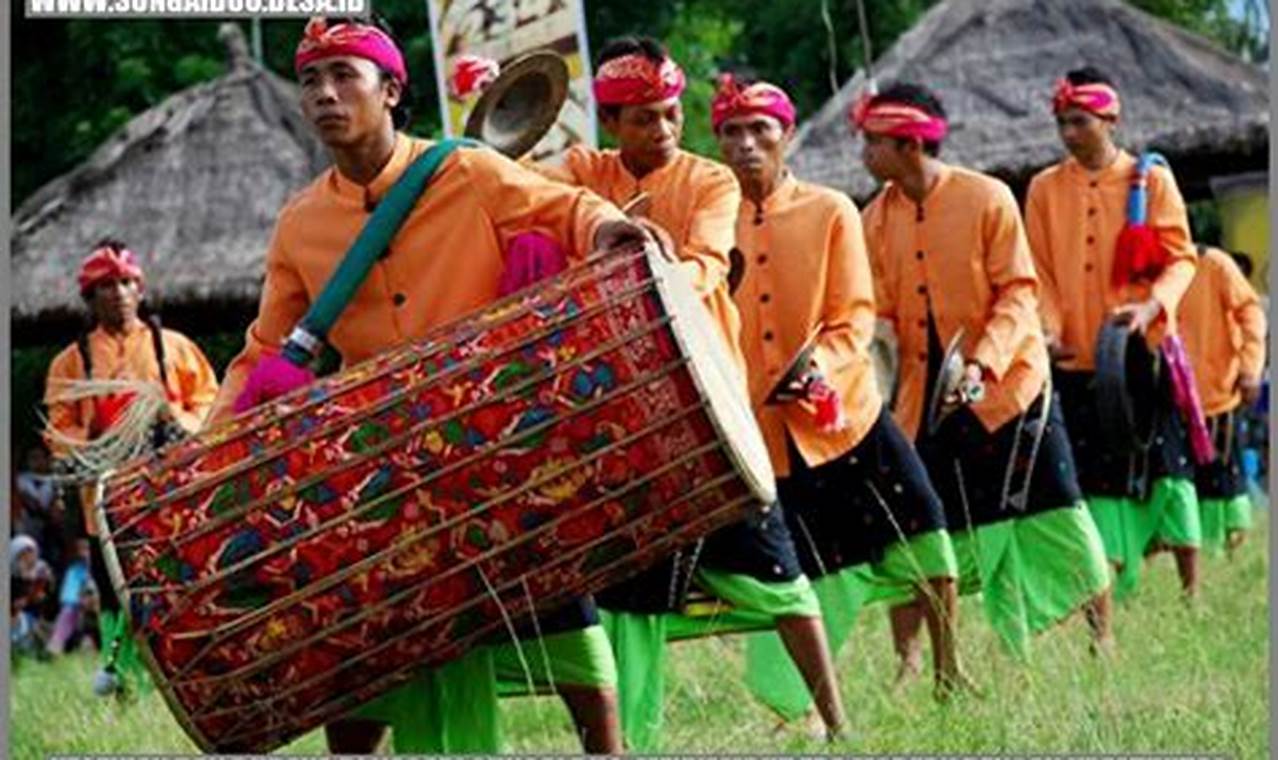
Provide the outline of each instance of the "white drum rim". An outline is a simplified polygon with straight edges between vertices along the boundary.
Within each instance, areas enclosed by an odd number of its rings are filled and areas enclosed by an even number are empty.
[[[747,485],[766,507],[777,501],[776,480],[769,453],[745,391],[744,369],[737,370],[706,306],[673,263],[668,261],[660,254],[649,251],[648,258],[656,290],[671,318],[671,333],[687,361],[688,373],[698,391],[706,401],[707,417],[725,446],[725,453]],[[718,385],[741,391],[712,394],[708,389],[715,384],[707,375],[712,373],[720,378]],[[730,431],[729,415],[736,415],[744,422],[737,431]],[[695,343],[700,343],[705,352],[694,352]]]

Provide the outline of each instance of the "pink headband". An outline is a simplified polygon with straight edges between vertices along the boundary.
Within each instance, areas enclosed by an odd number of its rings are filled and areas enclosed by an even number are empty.
[[[849,111],[849,121],[855,128],[868,133],[938,142],[944,139],[948,132],[948,123],[944,118],[932,115],[913,105],[883,100],[875,101],[873,96],[867,94],[857,100]]]
[[[780,88],[765,82],[757,82],[743,89],[731,74],[723,74],[711,105],[711,118],[713,131],[717,132],[722,123],[728,119],[744,115],[759,114],[774,117],[786,128],[795,124],[795,109],[788,95]]]
[[[345,55],[360,57],[373,62],[390,73],[402,86],[408,83],[408,77],[403,55],[386,33],[372,26],[352,23],[342,23],[329,27],[325,19],[317,17],[309,21],[296,51],[294,64],[296,73],[300,74],[304,67],[318,60]]]
[[[1101,117],[1117,118],[1121,110],[1120,99],[1115,89],[1105,83],[1094,83],[1073,85],[1066,79],[1059,79],[1056,84],[1052,102],[1054,113],[1058,114],[1071,107],[1079,108]]]
[[[128,249],[117,250],[109,247],[95,249],[83,262],[78,275],[78,283],[81,294],[86,294],[103,280],[125,278],[138,280],[140,287],[144,282],[144,275],[135,255]]]
[[[684,73],[674,61],[667,58],[658,64],[641,54],[635,53],[612,59],[601,65],[593,81],[593,91],[597,104],[606,106],[641,105],[677,97],[683,92],[686,82]]]

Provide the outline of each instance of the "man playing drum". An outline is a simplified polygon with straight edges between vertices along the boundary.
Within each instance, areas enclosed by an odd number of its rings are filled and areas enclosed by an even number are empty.
[[[1266,316],[1257,294],[1233,258],[1222,249],[1200,245],[1197,272],[1179,307],[1180,330],[1193,365],[1195,378],[1215,446],[1216,460],[1197,468],[1196,477],[1204,549],[1214,554],[1237,548],[1251,524],[1252,504],[1242,466],[1242,410],[1255,404],[1259,397],[1265,361]]]
[[[160,327],[158,321],[139,316],[145,276],[133,252],[118,240],[102,240],[82,263],[78,278],[79,290],[91,313],[93,328],[54,358],[49,368],[45,396],[49,419],[45,437],[54,455],[69,463],[80,444],[99,441],[124,419],[137,394],[127,391],[74,398],[68,396],[69,387],[84,381],[139,381],[161,385],[166,399],[160,410],[161,426],[175,424],[188,433],[198,431],[218,394],[215,372],[198,346],[182,334]],[[109,672],[99,676],[98,691],[110,685],[112,673],[126,685],[148,682],[104,561],[93,510],[96,488],[88,486],[69,493],[71,530],[90,539],[90,569],[100,594],[101,651]],[[74,517],[77,503],[84,519]]]
[[[567,152],[562,167],[539,167],[543,173],[592,190],[622,207],[645,193],[651,202],[646,218],[668,233],[689,278],[718,325],[739,369],[743,394],[745,365],[739,341],[741,323],[727,285],[740,190],[731,172],[723,166],[681,150],[683,72],[658,42],[647,38],[623,38],[607,43],[600,52],[593,87],[604,128],[617,140],[620,149],[603,151],[576,146]],[[796,558],[794,545],[779,506],[756,524],[736,524],[709,537],[697,554],[696,585],[735,608],[728,617],[696,618],[672,612],[681,602],[671,598],[671,588],[682,586],[671,562],[597,595],[617,658],[623,729],[630,748],[650,752],[658,747],[661,727],[666,639],[685,638],[738,627],[776,627],[817,700],[829,734],[837,734],[844,721],[815,595]]]
[[[1191,243],[1186,208],[1171,171],[1155,165],[1147,177],[1147,256],[1160,265],[1135,277],[1119,266],[1119,239],[1124,231],[1138,160],[1113,142],[1121,106],[1116,86],[1100,71],[1090,67],[1069,72],[1057,85],[1052,104],[1062,142],[1070,154],[1065,160],[1040,172],[1030,183],[1025,208],[1026,229],[1040,281],[1040,309],[1082,487],[1110,560],[1119,571],[1114,590],[1118,598],[1135,588],[1144,555],[1156,540],[1172,547],[1186,595],[1195,592],[1200,525],[1185,426],[1172,405],[1170,383],[1160,382],[1153,442],[1145,454],[1113,454],[1096,400],[1098,334],[1107,320],[1118,318],[1156,352],[1165,334],[1175,331],[1177,307],[1193,277],[1196,257]]]
[[[245,349],[229,367],[212,421],[266,400],[286,383],[269,376],[271,363],[258,360],[275,355],[328,279],[376,205],[402,174],[432,144],[397,131],[405,126],[407,75],[403,57],[390,35],[378,27],[352,21],[331,24],[317,18],[308,25],[295,57],[304,113],[333,155],[334,166],[293,197],[281,212],[267,256],[266,275],[258,316],[247,332]],[[448,157],[330,333],[329,342],[347,366],[423,336],[428,331],[496,298],[510,240],[523,230],[538,229],[552,236],[576,259],[646,241],[646,233],[611,206],[588,192],[548,181],[489,150],[462,149]],[[372,752],[389,721],[397,752],[495,752],[500,749],[492,652],[482,647],[459,660],[433,670],[327,728],[331,750],[343,752]],[[587,739],[601,749],[620,749],[615,713],[607,692],[588,695]],[[586,651],[583,657],[607,657],[607,647]],[[612,664],[604,661],[595,668],[606,672]]]
[[[859,100],[849,114],[852,127],[863,134],[863,162],[885,187],[864,213],[866,236],[874,266],[877,310],[894,325],[901,356],[897,418],[913,439],[944,504],[959,566],[960,592],[981,591],[987,616],[1007,647],[1022,657],[1028,653],[1028,634],[1043,630],[1088,604],[1096,646],[1109,646],[1108,570],[1097,529],[1083,503],[1059,407],[1050,391],[1048,356],[1038,318],[1038,283],[1016,201],[1006,184],[982,174],[947,164],[937,158],[949,125],[938,97],[922,86],[900,82]],[[920,615],[906,606],[891,611],[898,652],[912,652]],[[950,385],[946,346],[956,345],[962,368],[954,373],[958,387]]]
[[[938,688],[949,688],[960,676],[954,649],[954,583],[956,568],[941,504],[916,453],[889,414],[878,387],[870,348],[875,322],[873,282],[859,214],[846,195],[795,178],[783,160],[794,131],[795,110],[786,92],[764,81],[746,85],[725,74],[712,104],[712,123],[724,157],[737,176],[744,196],[737,215],[736,240],[748,265],[734,298],[741,312],[752,402],[778,478],[778,490],[803,570],[814,581],[832,650],[837,653],[862,605],[873,599],[923,596],[932,630]],[[774,633],[751,635],[747,649],[748,683],[756,695],[787,719],[800,717],[812,703]],[[794,401],[773,404],[768,399],[806,343],[813,346],[810,363],[797,369]]]

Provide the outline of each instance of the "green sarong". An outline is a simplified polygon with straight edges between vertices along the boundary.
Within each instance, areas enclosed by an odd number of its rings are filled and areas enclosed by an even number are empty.
[[[915,597],[920,586],[930,578],[957,577],[958,569],[954,547],[949,534],[942,530],[919,534],[889,547],[879,562],[854,565],[836,573],[820,577],[811,582],[819,602],[828,643],[832,657],[836,657],[850,633],[860,610],[867,605],[878,602],[893,604],[909,601]],[[812,707],[812,696],[775,630],[750,634],[747,638],[746,657],[746,685],[757,698],[788,721],[805,715]]]
[[[369,720],[390,724],[393,751],[398,754],[498,753],[503,749],[499,722],[495,673],[491,647],[479,647],[456,660],[416,674],[409,682],[361,707],[347,717],[354,720]]]
[[[986,616],[1010,654],[1023,660],[1029,656],[1030,636],[1048,628],[1076,611],[1082,604],[1102,592],[1111,582],[1103,543],[1089,511],[1081,502],[1078,506],[1060,508],[990,524],[955,534],[953,539],[960,570],[960,593],[980,592]]]
[[[492,646],[499,696],[516,696],[534,693],[552,693],[556,685],[616,688],[617,674],[613,653],[604,626],[596,624],[585,628]]]
[[[707,609],[704,614],[665,613],[661,614],[642,614],[601,610],[600,614],[614,651],[616,661],[620,720],[627,745],[631,751],[651,753],[660,750],[663,721],[666,651],[667,641],[752,630],[774,626],[777,619],[789,617],[814,617],[820,614],[820,606],[811,584],[805,576],[787,582],[773,583],[760,581],[750,576],[701,568],[696,573],[697,584],[725,604]]]
[[[1200,498],[1199,505],[1203,550],[1213,556],[1220,556],[1224,551],[1228,534],[1233,531],[1245,531],[1250,529],[1252,522],[1252,499],[1247,493],[1230,498],[1221,499],[1207,498]]]
[[[1122,565],[1114,587],[1115,600],[1126,598],[1138,585],[1145,553],[1156,540],[1173,547],[1196,547],[1201,544],[1202,534],[1195,485],[1189,478],[1169,478],[1156,479],[1149,501],[1139,502],[1134,500],[1108,497],[1088,497],[1090,507],[1110,560]]]
[[[127,692],[137,693],[139,689],[149,691],[153,684],[150,675],[141,659],[137,644],[133,636],[127,615],[117,611],[101,611],[98,618],[101,647],[100,656],[103,667],[112,666],[121,687]],[[112,655],[112,651],[118,641],[118,647]]]

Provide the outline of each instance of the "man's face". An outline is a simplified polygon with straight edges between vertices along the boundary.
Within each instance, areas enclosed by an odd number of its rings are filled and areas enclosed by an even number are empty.
[[[726,119],[720,126],[717,137],[723,157],[741,180],[758,182],[773,179],[783,170],[785,153],[793,133],[793,127],[785,127],[775,118],[767,115],[755,114]]]
[[[113,326],[120,326],[128,324],[137,318],[141,291],[139,281],[133,278],[123,277],[114,277],[99,281],[93,288],[89,298],[91,309],[98,323]]]
[[[602,122],[604,127],[618,142],[621,152],[633,157],[650,166],[662,166],[674,159],[681,140],[684,116],[679,99],[675,97],[647,104],[622,107],[615,117],[604,116]]]
[[[317,61],[306,66],[300,74],[302,112],[326,145],[332,148],[354,145],[385,129],[390,117],[391,109],[399,103],[402,92],[399,84],[393,80],[383,78],[376,64],[358,56],[336,56]]]
[[[863,132],[862,162],[880,183],[898,179],[904,172],[910,160],[910,151],[917,145],[891,136]]]
[[[1085,110],[1074,107],[1065,110],[1055,116],[1061,140],[1069,152],[1076,157],[1093,156],[1103,150],[1110,140],[1114,123],[1110,120],[1095,115]]]
[[[18,553],[17,562],[19,577],[25,578],[29,578],[34,575],[35,570],[38,560],[38,555],[35,549],[26,548]]]

